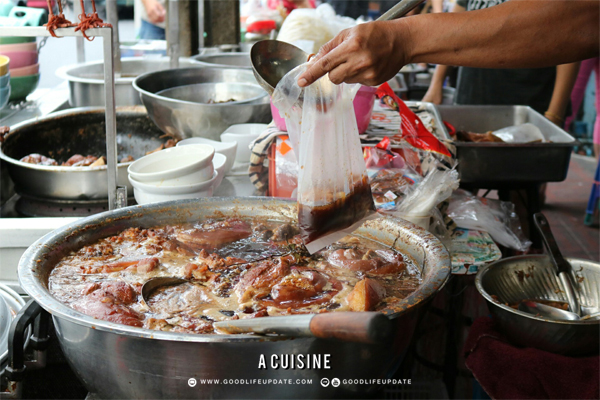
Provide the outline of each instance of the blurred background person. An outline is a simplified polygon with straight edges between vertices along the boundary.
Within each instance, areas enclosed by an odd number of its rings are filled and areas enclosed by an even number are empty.
[[[138,32],[138,37],[141,39],[154,40],[165,40],[166,6],[166,0],[135,0],[134,6],[136,13],[141,20],[140,28]]]

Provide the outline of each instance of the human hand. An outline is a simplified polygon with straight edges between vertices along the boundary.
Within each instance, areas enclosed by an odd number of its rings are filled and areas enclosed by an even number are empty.
[[[336,84],[345,83],[359,83],[370,86],[375,86],[387,81],[396,75],[400,68],[410,61],[411,47],[410,32],[401,19],[395,21],[378,21],[361,24],[341,32],[333,39],[322,47],[319,52],[311,61],[311,65],[298,79],[299,86],[304,87],[309,85],[321,77],[328,73],[331,81]]]
[[[166,13],[164,6],[156,0],[146,0],[143,2],[148,16],[149,22],[156,24],[161,23],[165,21]]]
[[[443,89],[433,84],[431,84],[428,89],[422,100],[424,102],[430,102],[437,105],[441,104],[443,99]]]

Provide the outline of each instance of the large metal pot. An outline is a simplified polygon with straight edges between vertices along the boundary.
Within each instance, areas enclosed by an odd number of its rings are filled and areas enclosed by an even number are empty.
[[[31,153],[38,153],[55,159],[59,162],[65,161],[74,154],[101,156],[106,154],[105,115],[103,108],[77,108],[54,113],[42,118],[25,121],[14,126],[6,137],[0,148],[0,158],[7,163],[10,176],[14,182],[17,192],[34,197],[65,200],[84,200],[107,199],[108,193],[106,166],[92,168],[88,167],[44,166],[25,163],[18,160]],[[148,117],[143,106],[117,108],[117,141],[119,158],[129,154],[137,159],[164,143],[165,139],[159,139],[163,134]],[[127,169],[131,162],[118,164],[118,185],[128,186],[128,193],[134,192],[128,180]]]
[[[146,107],[151,118],[164,132],[185,137],[203,137],[215,140],[220,140],[220,134],[233,124],[250,123],[269,123],[272,119],[271,115],[269,97],[265,96],[259,100],[253,102],[240,104],[234,103],[209,104],[185,101],[174,99],[157,94],[164,90],[180,86],[204,83],[216,83],[220,82],[235,83],[257,83],[252,72],[248,70],[216,68],[189,68],[175,71],[167,70],[149,73],[136,78],[132,86],[139,92],[143,103]]]
[[[27,249],[19,264],[19,281],[24,290],[52,315],[61,347],[76,372],[90,391],[104,398],[322,398],[355,396],[378,387],[375,381],[368,384],[343,383],[338,387],[322,386],[321,378],[358,379],[381,379],[390,377],[399,364],[410,342],[423,307],[443,286],[450,274],[450,258],[443,245],[431,234],[405,221],[389,218],[382,218],[368,221],[354,233],[394,247],[413,258],[423,269],[423,283],[413,294],[394,304],[389,304],[385,313],[394,315],[397,331],[393,341],[376,344],[362,344],[307,338],[297,339],[270,336],[185,334],[147,330],[98,320],[71,309],[54,298],[48,291],[48,275],[58,261],[76,249],[133,226],[144,227],[198,221],[211,217],[235,216],[267,218],[271,220],[294,221],[296,217],[296,204],[289,201],[264,198],[213,198],[196,200],[186,200],[125,208],[83,219],[52,232]],[[270,365],[271,356],[282,354],[330,354],[331,369],[259,369],[259,359],[262,354]],[[257,379],[291,379],[294,385],[258,383]],[[224,379],[244,379],[241,384],[222,383]],[[220,379],[220,384],[203,382],[204,379]],[[190,378],[196,379],[197,387],[187,383]],[[297,383],[297,379],[311,380],[310,384]]]
[[[195,61],[200,65],[207,67],[230,68],[235,68],[252,70],[252,67],[249,53],[218,53],[214,54],[204,54],[191,57],[191,59]]]
[[[104,81],[104,65],[102,61],[95,61],[86,63],[61,67],[57,71],[57,76],[69,81],[69,104],[74,107],[105,106]],[[149,58],[134,57],[121,59],[122,71],[121,76],[115,78],[115,100],[117,106],[128,106],[141,104],[138,93],[132,88],[132,83],[137,76],[150,72],[169,68],[169,58]],[[180,61],[180,67],[184,68],[192,67],[199,64],[183,58]]]

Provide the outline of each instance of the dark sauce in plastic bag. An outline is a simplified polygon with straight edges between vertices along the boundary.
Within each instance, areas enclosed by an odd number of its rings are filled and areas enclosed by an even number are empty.
[[[320,206],[310,206],[299,203],[298,208],[298,222],[305,245],[323,236],[349,227],[375,211],[371,188],[366,177],[361,182],[354,186],[350,192],[344,197],[338,199],[331,203]]]

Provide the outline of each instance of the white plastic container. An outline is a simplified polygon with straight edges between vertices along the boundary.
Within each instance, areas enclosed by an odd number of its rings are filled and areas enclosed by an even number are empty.
[[[216,154],[221,154],[226,157],[226,161],[224,167],[223,176],[228,173],[231,169],[235,161],[237,148],[237,141],[227,142],[221,142],[199,137],[194,137],[192,138],[182,140],[177,143],[177,147],[190,145],[195,144],[205,144],[213,146],[215,149]]]
[[[250,144],[260,136],[266,129],[268,125],[264,124],[239,124],[231,126],[221,134],[221,141],[225,143],[237,142],[237,150],[235,160],[237,163],[244,164],[249,164],[251,155]]]
[[[138,182],[150,183],[164,187],[197,184],[211,179],[214,170],[212,162],[215,151],[214,147],[206,144],[195,144],[193,145],[170,148],[156,152],[141,158],[133,162],[128,168],[129,176]]]
[[[131,183],[134,188],[134,196],[138,205],[182,199],[188,199],[208,197],[212,197],[217,182],[219,178],[219,173],[214,170],[212,179],[200,183],[177,186],[157,186],[137,181],[130,176],[129,178]]]

